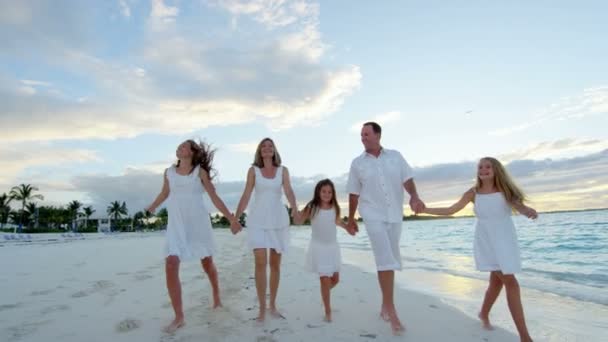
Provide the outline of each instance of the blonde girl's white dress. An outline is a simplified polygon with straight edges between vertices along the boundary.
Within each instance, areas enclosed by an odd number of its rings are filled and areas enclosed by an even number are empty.
[[[521,271],[521,266],[520,253],[515,226],[512,219],[512,211],[511,207],[501,192],[487,194],[481,194],[477,193],[475,196],[474,211],[476,215],[476,219],[474,243],[474,256],[477,269],[481,271],[500,271],[504,274],[513,274]]]
[[[282,200],[283,190],[282,192],[283,167],[279,166],[276,171],[275,177],[270,179],[263,176],[260,169],[254,165],[253,167],[255,174],[254,197],[248,213],[246,228],[248,237],[248,241],[250,249],[269,248],[273,249],[278,253],[283,253],[287,252],[289,244],[289,226],[290,222],[287,210]]]
[[[320,274],[318,276],[331,276],[336,272],[340,272],[341,258],[340,248],[337,240],[336,215],[334,209],[319,209],[311,221],[311,226],[312,234],[306,257],[306,267],[309,271]]]
[[[178,175],[175,165],[166,170],[170,191],[167,201],[168,217],[168,224],[166,233],[165,256],[177,256],[182,260],[201,259],[211,256],[215,253],[215,245],[209,213],[204,202],[204,190],[199,175],[201,166],[196,166],[189,175]]]

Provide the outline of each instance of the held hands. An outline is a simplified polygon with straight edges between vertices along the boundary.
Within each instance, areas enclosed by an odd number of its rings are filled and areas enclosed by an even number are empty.
[[[352,236],[355,236],[358,231],[359,231],[358,226],[354,218],[352,219],[349,218],[346,228],[347,232]]]
[[[156,208],[150,205],[150,206],[147,207],[143,210],[146,212],[151,213],[149,214],[154,214]]]
[[[241,231],[242,230],[242,226],[233,214],[232,217],[230,220],[230,229],[233,235],[235,235]]]
[[[423,213],[425,212],[426,208],[426,206],[422,200],[417,196],[412,196],[409,202],[411,210],[416,214]]]

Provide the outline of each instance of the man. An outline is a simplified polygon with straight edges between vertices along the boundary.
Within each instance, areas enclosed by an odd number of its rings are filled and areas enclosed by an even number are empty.
[[[382,305],[380,314],[383,319],[390,322],[393,333],[399,336],[405,329],[399,319],[394,303],[393,295],[394,289],[394,270],[401,270],[401,259],[399,247],[399,242],[402,228],[404,189],[410,194],[410,206],[415,213],[421,212],[425,207],[417,193],[411,168],[403,157],[398,151],[385,149],[380,145],[381,133],[381,126],[374,122],[368,122],[363,125],[360,137],[366,151],[352,161],[347,185],[349,194],[349,209],[348,230],[351,235],[359,231],[354,216],[358,206],[360,214],[365,224],[376,262],[379,283],[382,294]]]

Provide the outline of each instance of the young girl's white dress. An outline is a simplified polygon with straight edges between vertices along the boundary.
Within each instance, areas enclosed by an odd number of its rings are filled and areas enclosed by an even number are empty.
[[[337,239],[337,235],[335,210],[333,209],[319,209],[311,221],[312,235],[306,257],[306,266],[308,270],[317,273],[321,276],[331,276],[336,272],[340,272],[341,258],[340,248]]]
[[[474,253],[476,268],[481,271],[500,271],[504,274],[512,274],[521,271],[521,265],[520,254],[515,227],[511,215],[512,211],[504,196],[501,192],[487,194],[475,194],[474,211],[476,215],[476,222],[474,244]]]
[[[275,177],[271,179],[264,177],[258,167],[254,166],[255,175],[254,196],[247,218],[246,225],[249,245],[251,249],[265,248],[270,248],[279,253],[283,253],[287,251],[289,243],[289,226],[290,222],[286,207],[282,201],[282,187],[283,167],[279,166],[276,171]]]
[[[213,255],[215,251],[215,245],[209,213],[204,203],[204,191],[199,174],[201,169],[197,165],[189,175],[181,175],[177,173],[176,167],[172,166],[166,171],[170,192],[167,202],[168,216],[168,222],[165,247],[165,256],[178,256],[180,260],[201,259]]]

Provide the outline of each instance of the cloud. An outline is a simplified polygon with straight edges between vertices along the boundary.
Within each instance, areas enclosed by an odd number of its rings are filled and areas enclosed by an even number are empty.
[[[578,120],[595,115],[608,114],[608,86],[599,86],[585,89],[578,95],[569,97],[564,97],[557,102],[531,115],[529,121],[509,127],[499,129],[490,132],[489,135],[500,136],[504,136],[519,132],[521,132],[548,122]]]
[[[123,17],[127,18],[131,17],[131,11],[129,6],[126,0],[118,0],[118,2],[121,14]]]
[[[351,131],[354,132],[359,133],[364,123],[369,121],[373,121],[381,125],[384,125],[393,122],[398,122],[401,118],[401,111],[394,110],[385,113],[379,114],[367,120],[357,122],[351,126]]]
[[[227,146],[229,150],[237,152],[245,153],[250,154],[254,154],[256,150],[259,143],[259,141],[249,141],[251,142],[239,143],[231,144]]]
[[[550,158],[564,158],[562,157],[598,152],[608,148],[608,140],[588,139],[577,139],[567,138],[554,141],[545,141],[526,148],[513,151],[499,156],[502,161],[508,162],[520,159],[534,159],[536,160]]]
[[[531,198],[531,205],[540,211],[608,207],[608,149],[602,151],[572,158],[537,160],[515,160],[505,165],[509,172]],[[131,168],[118,176],[96,175],[85,175],[74,178],[73,186],[83,192],[99,207],[103,207],[115,200],[126,201],[129,207],[142,208],[154,199],[162,184],[162,171],[149,171]],[[477,160],[414,168],[415,178],[419,192],[424,201],[433,206],[447,206],[459,199],[462,194],[474,185],[477,165]],[[330,175],[297,176],[297,170],[290,170],[292,175],[291,182],[300,206],[311,199],[314,187],[319,180],[330,177],[335,184],[340,202],[346,205],[347,201],[346,186],[348,176],[346,172]],[[236,208],[244,187],[244,180],[229,182],[220,182],[216,184],[218,193],[229,208]],[[211,212],[216,210],[208,203]]]
[[[21,182],[23,172],[34,167],[60,167],[77,163],[95,162],[101,160],[96,152],[91,150],[83,149],[56,148],[39,144],[28,143],[14,145],[0,146],[0,172],[0,191],[8,191],[11,187],[16,185]],[[39,184],[41,179],[46,175],[40,175],[40,177],[31,177],[31,182]]]
[[[88,20],[102,9],[87,5],[82,15],[73,11],[82,7],[78,2],[61,10],[27,1],[20,3],[26,18],[0,24],[0,28],[8,28],[0,35],[8,45],[18,46],[20,51],[35,57],[35,61],[61,75],[61,80],[45,79],[52,87],[37,83],[22,83],[15,89],[14,85],[22,81],[0,67],[0,124],[8,132],[0,137],[0,142],[16,142],[42,140],[132,137],[145,133],[181,134],[215,125],[225,126],[261,120],[272,130],[281,130],[300,125],[316,125],[334,113],[361,84],[361,71],[357,65],[327,66],[321,60],[325,50],[318,25],[318,6],[304,1],[256,2],[216,2],[209,8],[196,8],[183,16],[177,5],[154,0],[149,13],[131,12],[132,17],[147,15],[143,23],[141,41],[126,46],[118,45],[120,59],[104,58],[96,55],[98,49],[89,45],[94,41],[100,45],[115,48],[110,36],[92,35],[93,27]],[[216,21],[198,20],[196,25],[190,24],[191,17],[221,15],[248,18],[247,29],[228,33],[230,24],[218,25]],[[19,54],[8,48],[0,52],[0,58],[18,60]],[[78,86],[65,87],[74,79]],[[209,38],[209,32],[218,32],[217,36]],[[129,25],[135,25],[142,20],[132,20]]]

